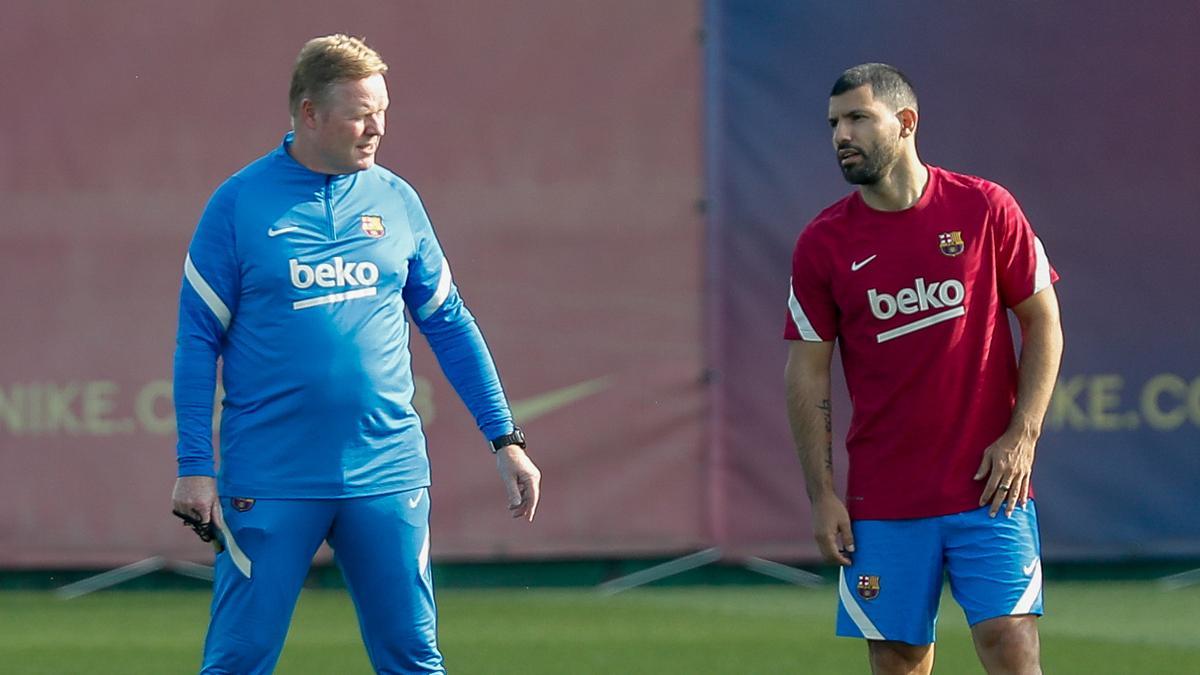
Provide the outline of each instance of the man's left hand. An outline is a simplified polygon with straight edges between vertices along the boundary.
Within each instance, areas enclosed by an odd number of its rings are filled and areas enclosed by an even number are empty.
[[[538,503],[540,490],[540,472],[519,445],[508,445],[497,451],[497,467],[507,493],[510,511],[513,518],[525,518],[529,523],[533,521]]]
[[[980,467],[974,477],[975,481],[988,477],[979,502],[980,506],[991,503],[990,516],[994,517],[1003,505],[1006,517],[1010,516],[1017,506],[1024,507],[1028,500],[1036,439],[1025,436],[1007,433],[985,449]]]

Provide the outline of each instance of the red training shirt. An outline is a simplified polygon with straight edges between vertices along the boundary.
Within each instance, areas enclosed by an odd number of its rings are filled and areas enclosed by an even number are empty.
[[[1001,185],[930,166],[927,187],[915,206],[900,212],[881,212],[868,207],[857,191],[824,210],[801,232],[795,248],[785,339],[813,341],[838,340],[853,410],[846,444],[850,461],[846,503],[852,519],[901,519],[942,515],[976,509],[985,482],[973,480],[985,448],[1001,436],[1010,421],[1017,390],[1017,363],[1006,311],[1059,279],[1015,199]]]

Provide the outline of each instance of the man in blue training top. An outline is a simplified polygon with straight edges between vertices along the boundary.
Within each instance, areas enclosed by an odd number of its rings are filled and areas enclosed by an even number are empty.
[[[212,615],[204,650],[203,673],[262,673],[272,671],[282,648],[291,614],[313,556],[323,541],[331,543],[356,606],[364,642],[375,670],[382,673],[443,673],[429,563],[429,467],[420,420],[414,410],[406,311],[429,342],[447,376],[491,444],[513,516],[532,522],[538,502],[540,473],[524,452],[525,438],[513,421],[493,362],[474,319],[462,302],[424,209],[413,187],[373,161],[385,128],[387,67],[377,53],[357,38],[335,35],[310,40],[300,52],[289,89],[293,129],[276,149],[237,172],[215,191],[199,223],[185,259],[174,375],[179,470],[172,501],[175,512],[216,529],[225,546],[216,561]],[[215,480],[211,431],[217,357],[223,359],[220,475]]]

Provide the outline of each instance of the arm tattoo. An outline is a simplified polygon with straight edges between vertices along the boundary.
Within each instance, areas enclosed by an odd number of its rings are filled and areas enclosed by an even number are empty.
[[[824,399],[816,407],[822,411],[825,425],[825,431],[830,435],[832,431],[831,414],[832,407],[829,399]],[[826,450],[824,459],[825,467],[832,472],[833,467],[832,456],[832,444],[831,437],[827,437]]]
[[[831,415],[831,403],[829,399],[825,399],[816,407],[821,410],[822,410],[825,424],[825,430],[828,434],[832,432]]]

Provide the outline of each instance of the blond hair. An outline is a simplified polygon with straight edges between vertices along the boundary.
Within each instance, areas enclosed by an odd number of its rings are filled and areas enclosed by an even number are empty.
[[[358,80],[378,74],[386,74],[388,68],[378,53],[366,44],[362,39],[342,34],[335,34],[310,39],[300,51],[293,71],[289,93],[289,108],[293,117],[297,116],[301,102],[306,98],[318,102],[323,98],[328,87],[337,82]]]

